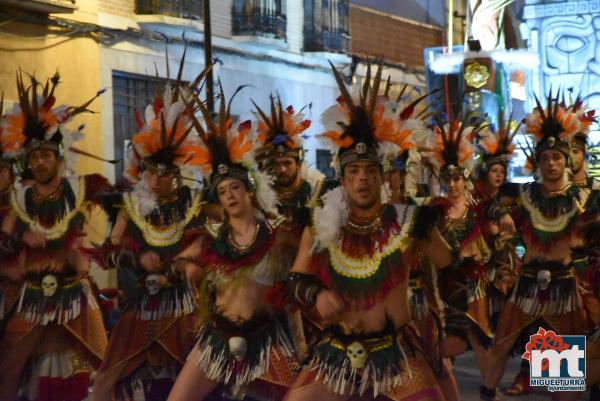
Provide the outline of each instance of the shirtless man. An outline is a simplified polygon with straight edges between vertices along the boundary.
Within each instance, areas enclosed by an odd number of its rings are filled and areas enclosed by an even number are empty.
[[[328,131],[322,134],[331,140],[337,151],[342,186],[323,195],[323,206],[315,210],[313,228],[304,230],[298,255],[288,279],[288,291],[299,304],[312,308],[326,328],[307,362],[286,397],[286,401],[309,400],[347,400],[356,395],[364,399],[374,399],[380,396],[390,400],[401,400],[410,395],[416,400],[444,400],[436,379],[421,350],[419,336],[411,323],[411,314],[408,299],[408,279],[411,265],[418,252],[423,252],[438,266],[446,267],[453,262],[450,249],[437,230],[433,210],[414,206],[385,204],[381,199],[383,153],[377,151],[390,150],[396,155],[401,144],[387,141],[398,139],[395,116],[386,114],[383,100],[377,98],[378,87],[368,88],[369,79],[358,102],[351,97],[334,67],[334,73],[342,94],[337,105],[326,111],[322,119]]]
[[[546,329],[552,329],[558,334],[583,334],[595,324],[586,314],[578,292],[577,279],[571,252],[572,248],[581,245],[581,235],[578,229],[583,211],[591,214],[597,206],[597,193],[571,185],[566,172],[570,155],[570,144],[565,138],[574,133],[560,124],[568,118],[557,119],[557,111],[566,114],[570,111],[563,105],[556,105],[550,96],[546,110],[539,105],[527,117],[525,131],[533,136],[536,141],[535,155],[542,183],[536,182],[520,186],[506,185],[501,189],[499,199],[489,215],[499,222],[500,229],[505,232],[515,232],[515,225],[519,228],[526,251],[518,280],[512,295],[501,312],[494,342],[480,394],[482,400],[498,400],[496,388],[502,377],[508,356],[521,331],[531,323],[541,321]],[[507,214],[507,205],[512,205],[511,213]]]
[[[73,134],[64,125],[76,114],[86,110],[85,106],[51,109],[55,101],[53,94],[59,80],[57,75],[43,87],[33,78],[30,86],[25,86],[20,73],[17,80],[19,103],[6,117],[3,134],[12,135],[13,141],[11,148],[21,150],[32,178],[31,185],[17,187],[11,194],[11,213],[2,223],[3,238],[13,244],[12,249],[3,248],[3,258],[21,255],[24,283],[20,300],[0,342],[0,400],[15,400],[19,390],[24,400],[37,400],[42,393],[44,397],[58,399],[68,393],[71,400],[87,399],[91,372],[102,360],[107,342],[102,316],[88,281],[89,260],[81,251],[87,209],[100,201],[99,195],[110,188],[106,179],[98,175],[66,176],[68,157],[63,152],[63,141]],[[42,92],[43,102],[37,97]]]

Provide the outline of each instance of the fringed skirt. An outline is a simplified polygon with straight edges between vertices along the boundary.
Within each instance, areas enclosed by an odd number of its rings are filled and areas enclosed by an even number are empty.
[[[45,275],[37,280],[30,277],[23,287],[12,318],[8,321],[5,332],[0,343],[0,370],[15,368],[7,363],[18,366],[25,359],[26,365],[20,385],[20,393],[23,400],[49,401],[58,400],[77,401],[85,399],[88,395],[90,373],[100,364],[106,348],[107,340],[101,313],[95,300],[87,280],[66,279],[59,277],[49,278]],[[29,343],[36,341],[33,350]]]
[[[577,288],[577,277],[572,266],[556,262],[540,261],[534,260],[522,266],[522,272],[516,284],[510,299],[504,307],[500,315],[495,338],[496,343],[521,333],[531,323],[546,324],[544,328],[554,330],[559,334],[584,334],[587,330],[586,314],[582,303],[582,299]]]
[[[19,292],[23,284],[15,283],[7,279],[6,280],[0,279],[0,336],[1,336],[7,319],[9,319],[17,302],[19,298]]]
[[[432,291],[426,288],[427,284],[423,277],[423,273],[419,271],[411,271],[409,282],[409,302],[413,321],[421,337],[424,353],[437,375],[441,374],[442,366],[441,342],[443,335],[443,326],[441,318],[441,311],[437,304]]]
[[[296,381],[290,392],[295,392],[314,383],[320,383],[326,386],[334,394],[358,396],[363,400],[374,399],[381,396],[398,401],[410,396],[410,399],[419,400],[442,399],[433,371],[423,354],[422,347],[415,328],[407,325],[396,331],[389,323],[386,329],[375,333],[355,335],[344,335],[339,328],[330,328],[315,348],[311,358]]]
[[[145,287],[137,286],[139,291],[130,301],[126,310],[120,317],[112,331],[108,348],[99,373],[115,377],[117,381],[116,390],[116,398],[162,399],[167,396],[181,367],[185,361],[186,356],[193,347],[197,321],[196,313],[197,307],[193,292],[188,283],[182,282],[160,288],[157,292],[150,294]],[[104,393],[107,389],[96,387],[99,392]]]
[[[246,394],[274,400],[280,399],[290,385],[298,368],[291,340],[282,317],[264,313],[255,314],[249,321],[235,322],[214,312],[201,327],[195,349],[187,359],[194,357],[193,362],[203,371],[206,378],[221,383],[220,390],[229,398],[242,399]]]
[[[489,318],[488,289],[486,268],[482,264],[470,258],[466,258],[460,267],[450,272],[442,272],[439,282],[440,295],[445,304],[445,334],[466,338],[469,331],[473,330],[481,344],[485,346],[491,345],[492,333]]]

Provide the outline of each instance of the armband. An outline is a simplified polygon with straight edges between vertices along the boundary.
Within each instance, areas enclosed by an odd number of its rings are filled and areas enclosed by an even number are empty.
[[[308,306],[313,307],[316,303],[317,294],[322,290],[322,286],[318,281],[316,276],[307,274],[293,272],[288,274],[286,285],[288,292],[293,299],[303,306]]]

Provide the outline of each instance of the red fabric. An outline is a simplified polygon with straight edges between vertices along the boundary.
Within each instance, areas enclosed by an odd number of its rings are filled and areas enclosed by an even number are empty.
[[[199,257],[199,266],[207,266],[207,268],[215,270],[225,274],[233,274],[239,269],[254,265],[260,261],[264,257],[271,247],[274,242],[275,235],[271,234],[269,238],[264,241],[249,254],[236,260],[232,260],[226,256],[221,256],[214,247],[206,247]]]
[[[440,215],[441,216],[445,216],[447,213],[451,205],[451,203],[447,198],[443,197],[435,197],[429,202],[428,206],[432,207],[437,210]]]
[[[286,287],[283,282],[277,282],[274,286],[270,288],[266,295],[266,299],[268,304],[272,306],[275,310],[282,311],[284,310],[286,306],[291,304],[291,301],[287,295]]]
[[[38,382],[38,398],[34,401],[80,401],[85,399],[88,395],[88,388],[90,383],[89,376],[89,372],[80,372],[71,377],[64,379],[66,378],[41,377]]]
[[[99,174],[92,174],[84,176],[86,188],[85,200],[96,204],[100,203],[100,197],[109,193],[113,191],[114,188],[105,177]]]
[[[550,252],[555,245],[559,242],[566,239],[572,234],[572,229],[567,229],[553,238],[549,238],[543,241],[536,236],[533,230],[530,219],[519,216],[515,222],[516,226],[524,239],[527,247],[533,247],[538,250],[544,252]]]
[[[401,229],[397,219],[397,215],[395,212],[385,216],[382,222],[382,232],[373,236],[365,235],[344,230],[341,242],[341,251],[350,258],[372,257],[376,250],[382,250],[392,237],[398,235]],[[364,296],[357,294],[344,294],[341,288],[336,292],[352,301],[360,301],[362,308],[370,309],[385,299],[389,293],[394,288],[407,277],[400,250],[398,250],[385,258],[381,263],[391,263],[393,267],[389,268],[386,275],[378,286]],[[311,270],[317,272],[320,280],[325,288],[336,290],[333,285],[329,267],[330,263],[328,249],[312,254],[311,261]]]

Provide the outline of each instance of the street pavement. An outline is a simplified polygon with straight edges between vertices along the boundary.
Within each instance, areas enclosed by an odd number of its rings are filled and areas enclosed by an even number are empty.
[[[479,401],[479,388],[481,384],[479,371],[476,367],[472,352],[469,352],[455,359],[454,371],[459,387],[461,395],[461,401]],[[528,395],[518,396],[508,396],[503,393],[510,385],[519,368],[520,360],[513,358],[509,360],[500,388],[503,392],[502,401],[550,401],[549,393],[545,393],[541,392]],[[585,401],[589,401],[589,393],[587,392],[582,394],[579,400]]]

